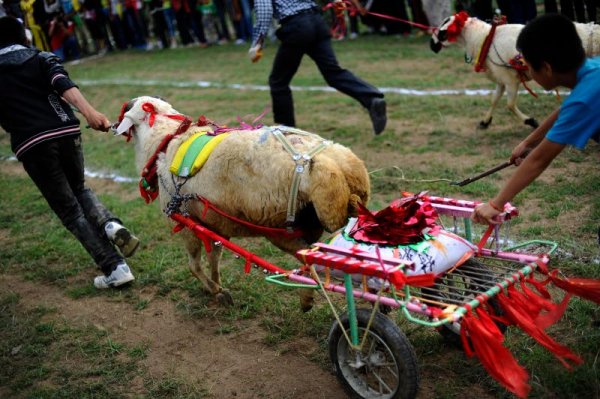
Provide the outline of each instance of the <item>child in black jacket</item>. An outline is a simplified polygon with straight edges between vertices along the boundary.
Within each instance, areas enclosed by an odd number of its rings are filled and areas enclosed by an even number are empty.
[[[72,81],[55,55],[27,47],[24,28],[18,20],[12,17],[1,17],[0,22],[0,121],[2,128],[10,134],[12,150],[53,210],[68,230],[77,238],[105,274],[95,278],[94,285],[98,288],[114,287],[133,281],[134,277],[123,257],[132,256],[139,244],[138,239],[129,232],[114,215],[109,212],[90,189],[85,186],[83,156],[79,123],[69,104],[77,108],[85,118],[90,127],[106,132],[110,126],[108,119],[90,105]]]

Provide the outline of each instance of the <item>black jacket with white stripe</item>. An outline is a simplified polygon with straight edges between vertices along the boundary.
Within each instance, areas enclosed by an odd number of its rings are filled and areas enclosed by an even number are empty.
[[[54,138],[80,134],[79,121],[70,106],[61,96],[66,90],[77,86],[71,80],[59,60],[54,54],[19,45],[11,45],[0,50],[0,126],[11,135],[11,148],[19,159],[28,150],[37,144]]]

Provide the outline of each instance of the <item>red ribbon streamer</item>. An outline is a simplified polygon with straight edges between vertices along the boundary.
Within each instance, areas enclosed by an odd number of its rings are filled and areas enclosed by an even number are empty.
[[[502,333],[487,313],[482,308],[476,308],[477,318],[470,311],[464,316],[461,322],[461,337],[466,354],[470,357],[476,355],[488,373],[508,390],[521,398],[526,398],[531,388],[527,382],[529,378],[527,371],[519,364],[509,350],[502,345],[504,338]]]

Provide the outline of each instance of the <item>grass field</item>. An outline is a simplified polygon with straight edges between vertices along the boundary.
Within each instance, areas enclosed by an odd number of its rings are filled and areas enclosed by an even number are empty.
[[[219,387],[219,375],[226,373],[215,360],[213,375],[186,357],[186,349],[170,350],[153,340],[153,330],[137,336],[146,318],[172,313],[175,321],[167,336],[202,330],[197,346],[220,339],[235,352],[239,342],[282,357],[272,368],[286,371],[283,359],[301,358],[325,376],[329,373],[326,338],[332,319],[324,299],[308,314],[300,313],[295,293],[265,283],[260,272],[244,275],[242,262],[226,254],[223,261],[224,285],[232,290],[235,305],[228,309],[215,308],[188,270],[183,248],[170,232],[157,204],[147,205],[138,197],[136,183],[117,183],[99,178],[88,181],[108,207],[121,217],[144,242],[130,264],[138,279],[130,288],[98,293],[91,284],[95,272],[90,258],[53,215],[18,163],[10,160],[9,135],[0,135],[0,362],[0,397],[37,398],[108,398],[131,397],[165,398],[230,397],[234,394]],[[491,197],[511,173],[510,168],[462,188],[448,184],[493,167],[507,159],[513,147],[530,132],[505,109],[503,99],[488,130],[475,129],[489,104],[488,96],[387,94],[389,123],[383,135],[373,137],[367,112],[351,99],[335,91],[294,91],[297,126],[348,146],[364,160],[371,174],[372,194],[371,210],[383,207],[403,191],[427,191],[431,194],[484,201]],[[124,52],[66,67],[92,104],[115,121],[123,102],[140,95],[159,95],[193,118],[202,114],[222,124],[236,125],[238,116],[248,123],[270,105],[269,91],[250,88],[266,84],[276,46],[271,44],[258,64],[249,63],[245,48],[227,45],[205,49],[182,49],[160,52]],[[556,241],[560,247],[551,264],[568,274],[600,279],[600,261],[596,233],[600,223],[600,146],[591,143],[585,152],[567,149],[536,182],[513,201],[522,211],[511,227],[514,241],[540,239]],[[427,38],[366,37],[334,44],[341,65],[378,87],[422,90],[463,89],[493,89],[492,84],[465,64],[460,49],[446,49],[436,56],[429,51]],[[599,356],[600,352],[599,307],[575,298],[561,321],[549,330],[552,336],[582,356],[586,363],[567,372],[553,356],[517,329],[509,329],[506,342],[521,364],[531,372],[532,398],[600,398]],[[502,398],[511,397],[476,362],[445,343],[435,331],[413,325],[396,314],[396,319],[415,347],[422,376],[421,398]],[[135,177],[133,145],[108,134],[83,130],[86,166],[91,171]],[[235,397],[292,398],[308,397],[299,382],[286,390],[282,373],[270,375],[268,387],[258,383],[260,372],[253,381],[238,381]],[[522,111],[541,120],[560,103],[555,96],[543,92],[538,99],[522,94],[518,100]],[[296,268],[297,262],[262,240],[242,240],[235,242],[282,267]],[[327,86],[311,61],[306,59],[292,84],[299,87]],[[321,387],[321,397],[335,397],[340,393]],[[213,82],[214,87],[192,87],[195,81]],[[295,380],[310,379],[300,369]],[[268,113],[261,122],[271,124],[272,116]],[[245,331],[253,331],[252,343]]]

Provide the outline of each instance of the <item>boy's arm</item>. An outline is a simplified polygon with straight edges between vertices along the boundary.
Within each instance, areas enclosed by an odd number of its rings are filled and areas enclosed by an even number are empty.
[[[486,204],[482,204],[476,207],[472,215],[472,219],[476,222],[484,224],[499,224],[493,219],[502,212],[500,211],[506,203],[510,201],[541,174],[558,154],[564,149],[566,145],[556,143],[546,139],[542,139],[542,142],[529,154],[497,195]]]
[[[64,99],[79,110],[86,119],[90,127],[96,130],[107,131],[110,127],[110,122],[106,116],[93,108],[85,98],[77,87],[73,87],[65,91],[64,91],[62,95]]]
[[[557,108],[543,121],[541,125],[537,128],[526,138],[513,149],[510,159],[510,161],[516,164],[517,166],[521,164],[526,154],[537,146],[544,138],[547,133],[557,120],[560,108]]]

